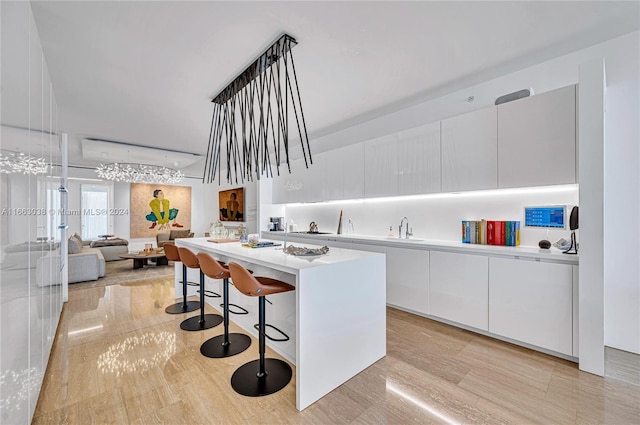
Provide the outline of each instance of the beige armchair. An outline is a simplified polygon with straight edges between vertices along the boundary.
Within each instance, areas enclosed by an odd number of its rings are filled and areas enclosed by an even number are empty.
[[[162,247],[165,243],[169,242],[173,242],[176,238],[190,238],[194,237],[194,233],[188,229],[186,230],[171,230],[170,233],[158,233],[156,236],[157,246],[158,248]]]

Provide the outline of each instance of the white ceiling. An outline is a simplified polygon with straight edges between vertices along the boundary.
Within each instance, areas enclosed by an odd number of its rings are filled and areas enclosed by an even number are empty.
[[[460,89],[638,29],[639,3],[602,1],[536,2],[266,2],[31,2],[58,104],[62,130],[71,133],[70,163],[82,163],[80,139],[94,138],[201,154],[206,154],[212,110],[210,99],[285,31],[300,42],[293,50],[310,137],[320,136],[394,109]]]

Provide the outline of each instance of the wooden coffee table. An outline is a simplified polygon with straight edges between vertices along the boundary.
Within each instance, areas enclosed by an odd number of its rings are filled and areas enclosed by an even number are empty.
[[[151,253],[147,254],[143,253],[136,254],[130,253],[120,255],[120,258],[133,259],[133,269],[138,269],[143,267],[148,264],[148,259],[156,259],[156,265],[168,265],[168,260],[164,253]]]

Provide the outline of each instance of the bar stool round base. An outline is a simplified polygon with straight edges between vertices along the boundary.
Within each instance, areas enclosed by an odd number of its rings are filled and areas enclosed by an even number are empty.
[[[230,357],[245,351],[251,344],[251,339],[248,335],[237,333],[230,333],[228,337],[229,343],[227,346],[223,345],[224,339],[224,335],[221,335],[211,338],[203,343],[200,348],[200,351],[203,356],[211,358],[219,358]]]
[[[185,309],[182,302],[171,305],[166,308],[165,312],[169,314],[178,314],[190,312],[200,309],[200,301],[187,301]]]
[[[191,317],[181,322],[180,327],[182,330],[189,331],[199,331],[207,329],[214,327],[218,325],[223,322],[223,317],[217,314],[204,314],[204,321],[200,323],[200,315]]]
[[[263,396],[275,393],[283,388],[290,382],[292,375],[292,369],[287,363],[278,359],[267,358],[265,362],[266,375],[262,378],[256,377],[259,370],[259,359],[247,363],[237,369],[233,374],[231,378],[231,385],[236,392],[242,395],[253,397]]]

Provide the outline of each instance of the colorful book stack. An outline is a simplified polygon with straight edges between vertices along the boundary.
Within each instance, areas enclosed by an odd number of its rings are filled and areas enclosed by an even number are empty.
[[[476,221],[462,220],[462,243],[490,245],[513,246],[520,246],[520,221],[489,221],[484,219]]]

